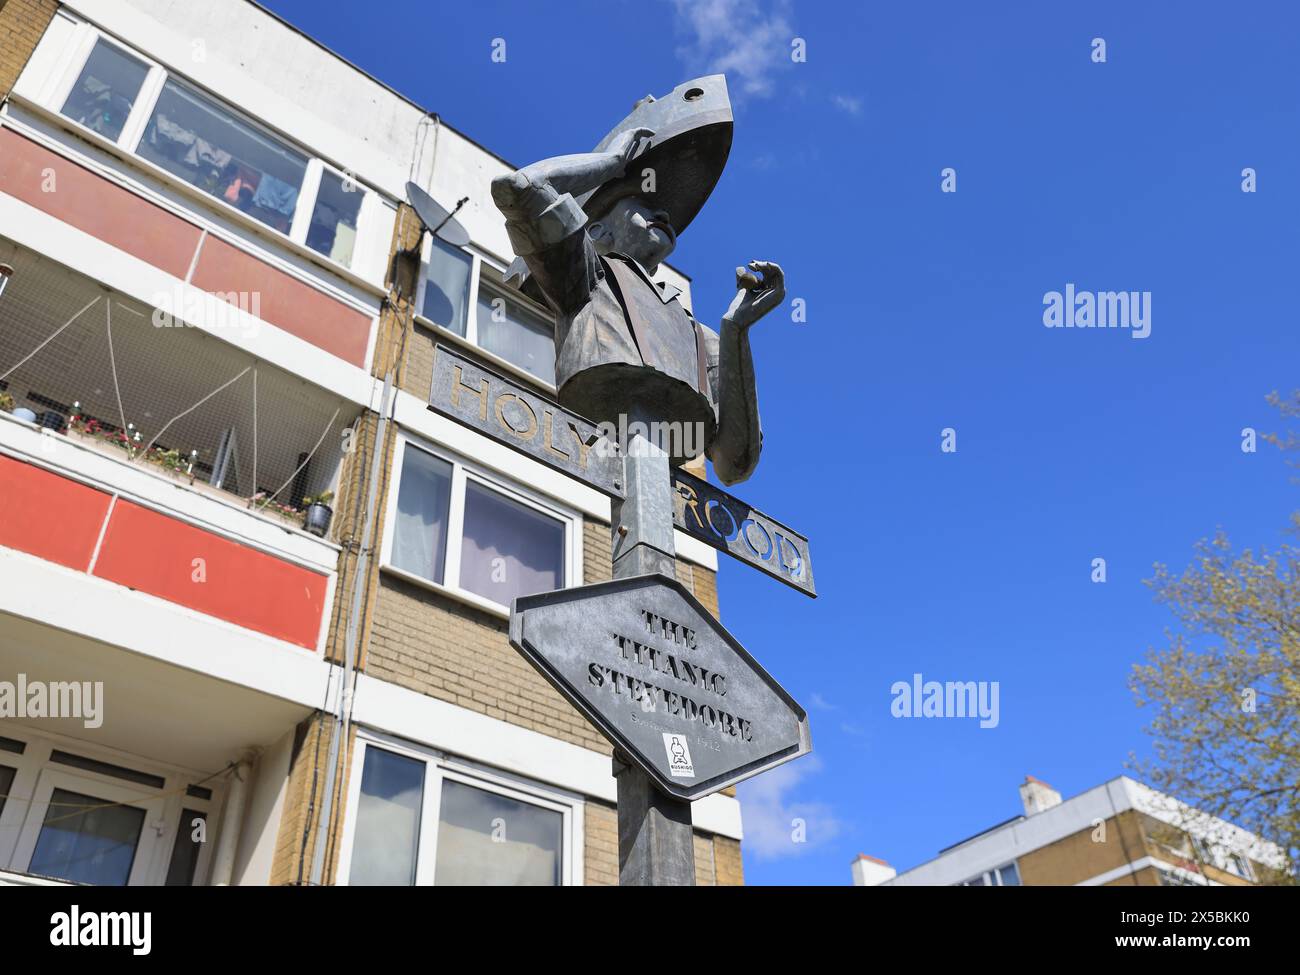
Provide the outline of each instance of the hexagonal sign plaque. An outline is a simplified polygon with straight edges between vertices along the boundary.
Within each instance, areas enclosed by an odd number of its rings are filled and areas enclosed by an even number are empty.
[[[680,582],[660,575],[647,575],[515,598],[510,620],[510,642],[553,686],[668,794],[687,800],[698,799],[811,751],[807,714]]]

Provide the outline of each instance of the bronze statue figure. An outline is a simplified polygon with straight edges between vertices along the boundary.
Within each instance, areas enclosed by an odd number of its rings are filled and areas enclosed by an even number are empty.
[[[491,188],[518,258],[509,275],[556,312],[556,380],[561,404],[600,424],[657,424],[668,434],[660,443],[676,465],[706,453],[723,483],[733,484],[747,479],[757,465],[762,442],[749,337],[750,326],[785,300],[784,274],[776,263],[755,260],[736,270],[737,291],[716,332],[698,323],[678,302],[679,290],[651,279],[716,185],[730,149],[733,120],[723,75],[688,81],[660,100],[647,96],[592,152],[546,159],[494,180]]]

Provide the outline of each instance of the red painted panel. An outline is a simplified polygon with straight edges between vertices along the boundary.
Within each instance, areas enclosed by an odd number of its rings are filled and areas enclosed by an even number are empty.
[[[111,498],[108,494],[26,463],[0,455],[0,544],[72,568],[84,571],[88,568]]]
[[[199,228],[9,129],[0,129],[0,190],[150,264],[182,279],[186,276],[200,237]],[[46,170],[52,171],[55,190],[47,193]]]
[[[327,577],[133,503],[121,499],[114,509],[93,574],[235,624],[314,650],[325,605]],[[196,559],[202,559],[202,581],[196,580]]]
[[[260,309],[260,318],[354,365],[364,367],[371,319],[283,272],[221,240],[209,237],[204,243],[191,281],[196,287],[225,296],[240,296],[246,312],[255,299]]]

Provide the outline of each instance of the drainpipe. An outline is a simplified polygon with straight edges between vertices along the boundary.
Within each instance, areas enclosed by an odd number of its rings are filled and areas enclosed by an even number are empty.
[[[369,480],[362,517],[362,534],[353,576],[352,600],[346,624],[343,672],[333,713],[334,717],[326,766],[326,783],[316,828],[309,883],[318,887],[323,881],[329,830],[333,816],[333,803],[339,769],[339,753],[349,734],[355,688],[358,630],[366,592],[381,464],[385,457],[386,433],[391,414],[395,409],[394,387],[399,380],[405,352],[406,333],[410,329],[414,310],[408,306],[396,359],[386,370],[370,467]],[[431,178],[436,162],[441,118],[436,115],[424,115],[417,127],[423,127],[432,118],[434,141],[430,166]],[[411,172],[416,173],[418,156],[423,152],[424,138],[417,136],[418,144],[413,154]],[[400,292],[401,285],[395,275],[393,287]],[[399,208],[399,221],[405,220],[406,212]],[[401,295],[411,304],[415,295]],[[403,239],[402,228],[399,224],[398,239]]]
[[[326,767],[327,775],[318,821],[309,884],[317,886],[322,884],[328,833],[331,820],[340,747],[350,721],[355,679],[356,648],[359,622],[366,588],[380,465],[383,455],[394,375],[390,371],[385,378],[374,447],[372,454],[361,541],[353,576],[352,599],[345,636],[345,658]]]
[[[225,813],[214,856],[210,882],[210,886],[229,886],[232,880],[235,858],[241,833],[246,801],[246,780],[256,759],[256,750],[249,749],[239,760],[232,771],[231,782],[226,799]],[[186,829],[188,824],[182,823],[181,830]]]

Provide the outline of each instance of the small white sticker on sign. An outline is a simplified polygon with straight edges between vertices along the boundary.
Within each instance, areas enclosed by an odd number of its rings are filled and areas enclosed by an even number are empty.
[[[695,774],[687,740],[684,736],[666,733],[662,733],[669,766],[669,772],[672,777],[694,778]]]

